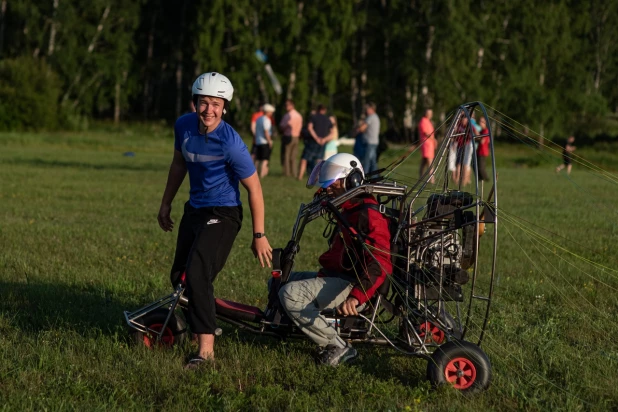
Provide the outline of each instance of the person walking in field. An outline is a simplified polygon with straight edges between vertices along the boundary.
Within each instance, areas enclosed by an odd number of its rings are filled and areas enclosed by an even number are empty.
[[[563,149],[562,155],[563,159],[563,163],[559,165],[556,169],[556,173],[559,173],[561,170],[566,168],[567,175],[570,175],[572,167],[571,161],[572,161],[571,157],[571,153],[577,149],[573,144],[575,140],[574,136],[570,136],[567,141]]]
[[[271,118],[275,110],[274,106],[266,103],[263,107],[264,115],[257,119],[255,129],[255,164],[259,177],[263,178],[267,176],[269,172],[269,163],[272,151],[273,142],[272,138],[273,132],[273,126]]]
[[[433,175],[433,170],[430,169],[434,158],[437,145],[437,141],[434,135],[434,127],[431,121],[434,112],[430,109],[427,109],[424,116],[421,119],[418,126],[419,136],[419,143],[421,146],[421,151],[422,157],[420,167],[420,177],[423,177],[426,170],[429,169],[430,183],[435,183],[435,179]]]
[[[174,223],[171,217],[172,202],[188,172],[190,183],[190,195],[179,226],[175,256],[171,271],[172,284],[176,286],[181,280],[181,274],[186,273],[186,295],[188,299],[188,322],[198,341],[198,354],[190,359],[185,368],[194,369],[207,360],[214,360],[214,335],[216,328],[213,282],[225,263],[241,226],[243,215],[239,189],[239,183],[247,189],[253,224],[252,250],[262,266],[271,266],[272,250],[265,236],[264,205],[260,181],[246,146],[236,131],[222,119],[232,99],[234,89],[229,79],[221,74],[213,72],[200,75],[193,84],[192,93],[197,113],[186,114],[177,119],[174,128],[175,141],[173,157],[158,215],[158,223],[163,231],[173,231]]]
[[[294,102],[291,99],[287,99],[285,104],[287,113],[283,117],[279,125],[283,135],[282,142],[283,163],[284,175],[290,177],[295,177],[297,172],[298,147],[303,123],[303,117],[295,108]]]

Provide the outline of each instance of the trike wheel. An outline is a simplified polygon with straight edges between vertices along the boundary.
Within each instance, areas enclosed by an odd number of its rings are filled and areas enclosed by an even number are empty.
[[[486,355],[478,346],[466,341],[451,341],[439,347],[432,355],[427,368],[427,378],[434,387],[449,384],[454,388],[465,393],[474,393],[484,390],[489,386],[491,379],[491,365]]]
[[[157,333],[161,331],[169,312],[167,309],[159,308],[141,317],[136,321],[148,328],[149,334],[136,330],[131,331],[131,337],[134,343],[150,348],[157,346],[166,347],[170,347],[181,344],[184,340],[186,336],[186,323],[176,313],[172,313],[168,323],[163,331],[160,340],[157,340]]]
[[[418,325],[417,330],[419,336],[425,344],[429,344],[434,343],[441,346],[446,341],[447,335],[438,325],[431,321],[428,320]],[[455,320],[443,306],[439,318],[446,326],[452,338],[459,339],[461,338],[461,333]],[[432,305],[428,309],[431,313],[435,315],[437,311],[436,307]]]

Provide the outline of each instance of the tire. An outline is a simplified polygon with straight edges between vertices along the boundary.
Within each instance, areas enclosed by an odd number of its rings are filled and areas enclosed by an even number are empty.
[[[432,355],[427,368],[427,378],[434,387],[450,384],[453,388],[459,390],[463,393],[470,394],[482,391],[488,388],[491,380],[491,365],[486,355],[478,346],[466,341],[451,341],[437,348]]]
[[[150,333],[146,333],[136,330],[132,330],[131,337],[135,344],[149,348],[154,348],[155,346],[164,347],[171,347],[182,344],[187,334],[186,322],[174,312],[171,316],[160,341],[156,342],[156,335]],[[169,312],[167,309],[159,308],[145,315],[136,321],[144,325],[148,329],[159,332],[164,324]]]
[[[426,321],[417,326],[417,332],[426,345],[432,343],[440,345],[446,342],[447,334],[434,323],[430,321]],[[461,339],[461,332],[458,327],[457,323],[453,317],[442,307],[441,313],[439,317],[449,329],[451,337],[457,339]],[[435,315],[437,311],[436,307],[432,305],[428,309],[428,311]]]

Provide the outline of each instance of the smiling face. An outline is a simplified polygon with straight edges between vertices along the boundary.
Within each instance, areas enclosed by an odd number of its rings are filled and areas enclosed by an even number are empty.
[[[196,110],[200,120],[200,132],[204,133],[215,129],[221,121],[221,117],[223,113],[225,100],[221,98],[208,96],[199,96],[197,100],[197,105]]]

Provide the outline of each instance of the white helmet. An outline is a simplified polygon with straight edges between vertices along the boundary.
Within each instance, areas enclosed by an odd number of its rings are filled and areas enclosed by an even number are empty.
[[[358,158],[348,153],[338,153],[315,166],[307,182],[307,187],[310,188],[317,184],[322,188],[326,188],[335,182],[336,180],[345,178],[345,188],[348,190],[361,185],[364,178],[364,170]]]
[[[194,98],[198,95],[217,97],[225,99],[228,103],[232,101],[234,89],[230,80],[225,76],[216,72],[209,72],[201,75],[194,81],[192,88],[192,94]]]

